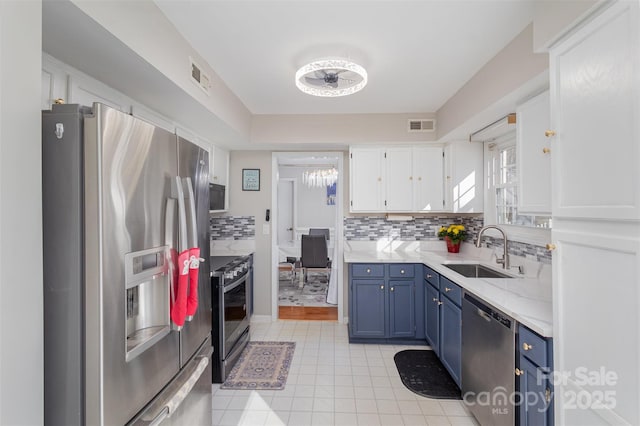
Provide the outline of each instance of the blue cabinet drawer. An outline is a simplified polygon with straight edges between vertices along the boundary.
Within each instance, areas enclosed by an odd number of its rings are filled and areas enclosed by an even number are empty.
[[[518,340],[518,347],[521,354],[540,367],[549,367],[549,363],[547,355],[548,351],[547,344],[548,344],[546,339],[538,335],[524,326],[520,325],[519,327]]]
[[[439,289],[439,285],[440,275],[427,266],[424,266],[424,279],[436,288]]]
[[[462,300],[462,288],[445,277],[440,277],[440,289],[441,293],[447,297],[458,306],[461,306]]]
[[[389,264],[389,276],[392,278],[414,278],[414,264]]]
[[[355,277],[380,277],[380,278],[384,277],[384,264],[352,264],[352,276]]]

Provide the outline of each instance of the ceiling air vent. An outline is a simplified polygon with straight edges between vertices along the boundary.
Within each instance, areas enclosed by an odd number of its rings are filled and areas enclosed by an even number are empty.
[[[408,122],[408,132],[431,132],[435,131],[435,119],[409,119]]]
[[[210,79],[208,75],[202,71],[202,69],[199,65],[195,63],[191,57],[189,57],[191,68],[190,66],[191,72],[191,80],[201,89],[208,95],[211,93],[209,91],[211,86],[210,83]]]

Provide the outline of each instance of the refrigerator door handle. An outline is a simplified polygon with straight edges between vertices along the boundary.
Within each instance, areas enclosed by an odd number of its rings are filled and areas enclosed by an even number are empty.
[[[157,426],[161,424],[169,415],[169,407],[164,407],[162,411],[154,418],[152,422],[149,423],[149,426]]]
[[[187,238],[187,226],[186,213],[183,188],[181,182],[180,177],[176,176],[172,183],[172,198],[174,198],[178,201],[179,221],[179,228],[178,237],[179,241],[177,249],[178,253],[189,249]]]
[[[188,201],[188,205],[189,213],[188,221],[191,225],[188,235],[188,244],[189,248],[197,247],[198,243],[197,236],[197,229],[196,212],[195,199],[193,187],[191,178],[182,178],[183,190]]]

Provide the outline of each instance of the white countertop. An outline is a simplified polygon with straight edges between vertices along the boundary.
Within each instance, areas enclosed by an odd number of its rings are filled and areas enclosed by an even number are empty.
[[[500,266],[496,264],[493,250],[484,248],[478,249],[467,243],[462,244],[460,254],[447,253],[443,242],[439,241],[412,242],[392,241],[381,242],[357,241],[345,241],[344,258],[345,263],[422,263],[454,282],[512,318],[545,337],[552,337],[553,324],[552,311],[551,265],[544,265],[511,255],[511,265],[524,265],[525,275],[517,275],[517,269],[512,269],[508,272],[515,278],[467,278],[442,265],[448,263],[480,263],[490,268],[505,272]]]
[[[212,240],[210,246],[210,256],[246,256],[255,252],[255,240]]]

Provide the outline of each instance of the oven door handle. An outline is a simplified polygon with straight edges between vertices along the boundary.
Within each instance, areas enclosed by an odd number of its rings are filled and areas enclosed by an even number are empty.
[[[224,287],[224,293],[226,293],[236,288],[242,284],[244,282],[246,282],[247,276],[246,272],[245,274],[231,284],[227,286],[226,284]]]

